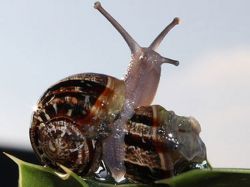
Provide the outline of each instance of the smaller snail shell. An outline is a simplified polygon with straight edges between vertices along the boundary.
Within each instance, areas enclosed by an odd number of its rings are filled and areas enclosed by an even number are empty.
[[[199,136],[199,134],[193,127],[197,121],[190,117],[178,116],[173,111],[168,111],[160,105],[152,105],[150,106],[144,106],[136,108],[134,116],[129,120],[126,126],[127,128],[127,132],[125,136],[125,155],[126,177],[132,180],[147,183],[157,180],[167,178],[194,168],[194,165],[199,165],[204,161],[206,161],[206,149],[205,145]]]
[[[71,76],[62,80],[48,89],[42,96],[37,105],[37,110],[33,113],[32,124],[30,130],[30,138],[32,146],[35,152],[44,164],[54,167],[57,167],[58,163],[64,165],[79,174],[85,174],[91,170],[90,167],[97,167],[101,153],[99,144],[96,143],[97,140],[105,137],[109,133],[107,125],[111,123],[117,116],[123,106],[125,93],[124,82],[113,77],[100,74],[88,73]]]

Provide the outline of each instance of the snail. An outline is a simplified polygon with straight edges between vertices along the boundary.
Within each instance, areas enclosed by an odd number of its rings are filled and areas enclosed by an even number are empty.
[[[123,80],[107,75],[94,73],[85,73],[73,75],[63,79],[47,89],[38,102],[36,109],[33,114],[30,132],[30,138],[33,149],[43,164],[59,169],[60,164],[65,166],[82,176],[95,176],[101,178],[111,177],[118,183],[125,178],[134,181],[142,181],[142,178],[147,177],[147,182],[171,176],[199,165],[206,159],[206,148],[199,136],[200,125],[194,118],[180,117],[158,105],[150,105],[156,92],[159,82],[162,64],[167,63],[178,65],[178,61],[163,57],[155,51],[165,36],[180,21],[176,17],[156,38],[148,48],[140,47],[135,41],[109,13],[102,7],[100,3],[96,2],[94,7],[102,13],[120,33],[127,43],[131,51],[132,57],[127,73]],[[104,175],[101,170],[107,171]]]
[[[104,142],[103,147],[103,156],[106,163],[111,171],[114,178],[118,181],[122,180],[125,173],[126,169],[123,162],[124,154],[124,144],[123,140],[125,135],[123,130],[125,126],[127,120],[131,118],[134,113],[134,109],[140,106],[146,106],[150,105],[154,97],[159,83],[161,71],[161,65],[164,63],[168,63],[178,65],[178,61],[163,57],[155,51],[165,36],[173,27],[179,23],[179,18],[175,18],[156,38],[149,47],[145,48],[140,46],[116,20],[101,6],[100,2],[96,2],[94,7],[102,13],[108,20],[117,30],[122,36],[130,48],[131,54],[132,59],[129,65],[127,72],[124,77],[125,87],[125,102],[120,115],[120,118],[116,120],[113,124],[113,131],[112,135],[107,138]]]

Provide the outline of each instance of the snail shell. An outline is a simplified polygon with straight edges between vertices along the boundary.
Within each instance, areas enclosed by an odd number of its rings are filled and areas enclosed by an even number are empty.
[[[108,125],[118,118],[124,102],[124,82],[113,77],[100,74],[87,73],[71,76],[62,80],[48,89],[38,102],[36,111],[34,111],[32,123],[30,130],[30,137],[33,149],[40,159],[44,164],[56,168],[61,164],[69,168],[81,176],[88,175],[95,175],[95,172],[101,164],[103,151],[102,148],[102,143],[110,134],[112,126]],[[202,163],[206,158],[206,148],[199,136],[199,124],[192,118],[178,116],[157,105],[136,108],[133,116],[125,125],[125,155],[124,162],[126,169],[125,177],[134,181],[147,182],[151,182],[157,179],[162,179],[191,168],[191,165],[195,163]]]
[[[90,170],[90,166],[100,155],[99,147],[97,146],[95,141],[108,135],[107,124],[110,124],[118,115],[124,103],[124,90],[125,92],[124,82],[113,77],[100,74],[88,73],[71,76],[62,80],[48,89],[43,95],[37,104],[37,108],[33,115],[31,128],[30,129],[30,138],[32,146],[35,152],[44,164],[55,167],[59,163],[66,166],[80,174],[85,174]],[[99,153],[97,155],[93,153]]]
[[[202,163],[206,163],[206,148],[199,136],[199,132],[196,130],[200,128],[199,124],[193,117],[185,117],[176,115],[173,111],[168,111],[159,105],[154,105],[150,106],[145,106],[135,109],[135,114],[127,124],[127,133],[125,136],[125,155],[126,177],[138,182],[149,183],[153,181],[170,177],[202,165]]]

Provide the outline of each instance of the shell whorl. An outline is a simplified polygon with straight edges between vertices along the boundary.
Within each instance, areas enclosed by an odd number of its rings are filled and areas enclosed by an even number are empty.
[[[100,74],[86,73],[71,76],[60,81],[48,89],[41,98],[37,105],[37,110],[33,113],[32,124],[30,130],[30,137],[32,146],[41,161],[45,164],[57,168],[59,164],[64,165],[79,174],[86,173],[89,171],[95,161],[94,159],[100,157],[100,151],[95,149],[100,149],[100,146],[95,145],[97,140],[103,138],[109,134],[108,125],[116,118],[124,103],[124,83],[116,78]]]
[[[87,139],[81,132],[77,125],[72,120],[65,118],[55,118],[42,124],[36,128],[31,130],[31,134],[34,138],[38,140],[32,143],[38,146],[35,149],[39,154],[40,159],[47,165],[56,167],[59,164],[64,165],[75,171],[79,173],[86,173],[86,170],[88,170],[90,162],[93,157],[93,150],[94,148],[91,141]]]

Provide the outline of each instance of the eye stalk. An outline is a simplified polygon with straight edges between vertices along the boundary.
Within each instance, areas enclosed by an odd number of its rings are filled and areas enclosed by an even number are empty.
[[[103,14],[103,16],[107,18],[109,22],[113,25],[122,36],[128,45],[131,51],[132,55],[136,56],[136,53],[140,53],[143,49],[142,48],[129,34],[110,14],[102,7],[100,2],[96,2],[94,5],[94,8],[98,10],[99,12]],[[169,31],[174,28],[174,26],[180,23],[180,19],[176,17],[177,18],[174,18],[172,22],[167,26],[165,28],[155,39],[148,48],[143,48],[145,49],[149,49],[146,51],[155,51],[159,46],[162,41]],[[172,64],[178,66],[179,62],[178,61],[167,58],[162,57],[161,62],[162,63],[167,63]]]
[[[173,26],[175,26],[180,23],[180,19],[177,17],[175,18],[174,18],[172,22],[161,32],[151,44],[149,47],[150,48],[153,50],[156,50],[159,46],[162,41],[169,31],[175,27]]]
[[[164,57],[163,56],[161,60],[162,64],[165,63],[174,64],[172,65],[178,66],[179,65],[179,61],[167,58]]]
[[[141,48],[137,43],[129,34],[113,17],[102,7],[100,2],[98,0],[96,3],[95,1],[94,8],[97,9],[101,14],[102,12],[103,16],[107,18],[109,22],[113,25],[122,36],[128,45],[130,49],[132,54],[139,50]]]

